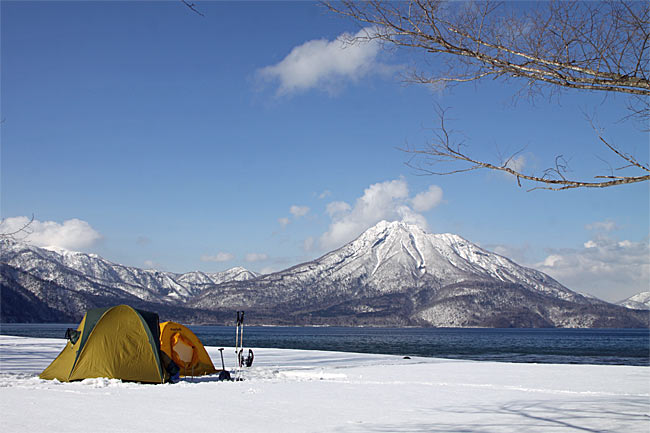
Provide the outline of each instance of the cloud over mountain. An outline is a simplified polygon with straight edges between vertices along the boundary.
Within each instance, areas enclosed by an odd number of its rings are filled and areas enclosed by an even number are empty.
[[[415,196],[411,201],[412,206],[415,211],[420,212],[427,211],[438,205],[442,201],[443,192],[441,188],[435,185],[431,185],[428,190],[420,193]]]
[[[218,263],[227,262],[232,260],[235,258],[233,254],[226,252],[220,252],[215,255],[205,255],[201,256],[201,261],[206,262],[214,262]]]
[[[104,237],[87,222],[76,218],[70,219],[60,223],[53,221],[44,221],[34,220],[29,224],[30,218],[24,216],[16,217],[6,218],[0,222],[0,233],[12,233],[26,226],[24,234],[28,234],[27,241],[33,245],[43,247],[55,247],[70,250],[84,250],[92,246]]]
[[[577,290],[591,293],[604,299],[622,299],[629,294],[648,290],[648,281],[650,281],[650,245],[647,239],[638,242],[627,240],[618,240],[602,234],[584,243],[583,248],[555,250],[550,250],[548,256],[540,263],[533,265],[538,269],[548,274],[569,286]]]
[[[420,212],[429,210],[439,204],[442,199],[442,189],[437,186],[433,185],[426,191],[411,198],[407,181],[401,178],[395,180],[376,183],[365,189],[363,195],[356,200],[354,206],[342,201],[332,202],[327,205],[327,212],[331,220],[328,230],[320,237],[320,244],[323,249],[329,249],[337,247],[353,239],[365,230],[382,220],[399,221],[417,225],[425,229],[429,228],[426,219]]]

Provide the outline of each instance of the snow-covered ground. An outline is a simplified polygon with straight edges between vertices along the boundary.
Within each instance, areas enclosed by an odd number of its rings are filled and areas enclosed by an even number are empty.
[[[649,433],[650,429],[650,367],[497,363],[425,358],[404,359],[400,356],[277,349],[255,349],[255,365],[243,373],[243,382],[217,382],[214,377],[187,379],[177,384],[148,385],[93,378],[72,384],[41,380],[37,377],[65,345],[65,340],[0,336],[0,431],[5,432],[259,432],[593,432]],[[223,350],[227,367],[234,365],[233,348]],[[221,363],[217,348],[207,347],[216,367]]]

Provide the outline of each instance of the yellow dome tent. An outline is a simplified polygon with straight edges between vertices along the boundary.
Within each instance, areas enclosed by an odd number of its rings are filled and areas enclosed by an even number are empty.
[[[161,350],[169,356],[179,367],[181,376],[197,376],[217,373],[220,370],[216,370],[209,356],[202,343],[194,333],[186,327],[175,322],[168,321],[160,324],[160,344]]]
[[[69,339],[65,347],[53,362],[40,374],[39,378],[66,382],[90,378],[105,377],[137,382],[162,383],[168,379],[168,375],[162,366],[159,353],[159,319],[157,314],[135,309],[125,304],[112,307],[91,309],[87,311],[76,331],[70,328],[66,335]]]

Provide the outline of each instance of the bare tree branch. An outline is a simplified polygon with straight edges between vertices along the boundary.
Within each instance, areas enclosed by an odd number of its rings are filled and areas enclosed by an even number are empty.
[[[0,232],[0,239],[4,239],[21,240],[29,236],[32,232],[29,226],[33,223],[34,219],[34,214],[32,214],[31,219],[23,225],[17,229],[11,232],[4,233]],[[4,220],[0,220],[0,225],[1,225]]]
[[[555,1],[521,4],[485,1],[459,3],[441,0],[414,0],[398,2],[344,0],[325,4],[331,11],[351,18],[363,25],[371,25],[373,29],[366,38],[432,56],[436,61],[429,65],[416,67],[406,80],[416,83],[427,84],[441,83],[460,84],[489,78],[521,81],[523,89],[533,96],[547,90],[552,93],[567,89],[586,91],[613,92],[629,98],[627,119],[641,120],[646,126],[650,115],[650,3],[630,1],[569,2]],[[514,163],[519,151],[495,163],[471,156],[464,142],[453,142],[445,124],[444,110],[438,109],[440,127],[435,131],[433,143],[423,149],[411,148],[405,150],[413,155],[407,164],[423,173],[441,175],[463,173],[482,168],[499,171],[515,176],[520,187],[522,180],[532,182],[536,189],[562,190],[576,188],[601,188],[650,180],[648,165],[607,140],[597,131],[598,141],[607,148],[620,170],[637,170],[641,172],[628,175],[595,175],[593,180],[574,179],[571,175],[567,159],[561,155],[556,156],[553,166],[536,175],[522,172]],[[441,164],[451,165],[451,169],[434,169]]]
[[[451,81],[467,81],[493,75],[524,78],[570,88],[612,91],[650,96],[650,83],[648,75],[648,6],[641,3],[599,2],[593,4],[574,2],[550,2],[548,8],[517,16],[502,4],[489,2],[476,2],[464,7],[460,5],[454,8],[444,1],[416,1],[390,3],[382,1],[327,3],[330,10],[376,27],[377,31],[368,37],[404,47],[423,49],[429,53],[455,57],[449,69],[441,75],[419,75],[419,82]],[[459,66],[466,66],[466,74],[458,75]],[[595,23],[605,23],[594,29]]]
[[[205,17],[205,15],[196,9],[196,5],[193,3],[189,3],[185,0],[182,0],[180,1],[184,4],[190,9],[197,14],[203,17]]]
[[[463,142],[456,143],[452,139],[450,132],[447,128],[445,118],[446,110],[438,107],[438,114],[440,125],[434,134],[435,138],[426,148],[407,148],[401,150],[423,158],[423,164],[415,161],[413,157],[406,165],[415,169],[421,173],[435,175],[445,175],[461,173],[481,169],[488,169],[503,172],[516,177],[519,187],[522,179],[532,182],[537,185],[527,191],[541,189],[556,190],[563,190],[579,188],[601,188],[641,182],[650,180],[650,174],[637,176],[594,176],[595,179],[608,179],[600,181],[586,181],[569,178],[569,161],[562,155],[556,156],[554,166],[545,170],[541,175],[535,175],[531,173],[525,173],[519,169],[513,168],[510,163],[521,151],[517,151],[500,163],[494,163],[477,159],[470,156],[462,151]],[[629,166],[634,166],[650,173],[650,169],[630,156],[621,152],[600,136],[600,140],[611,150],[622,159],[630,163]],[[437,171],[430,168],[443,163],[452,163],[459,162],[464,163],[467,167],[456,169]]]

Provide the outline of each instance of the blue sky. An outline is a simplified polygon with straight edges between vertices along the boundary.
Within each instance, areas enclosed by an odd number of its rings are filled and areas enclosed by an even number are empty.
[[[625,113],[625,98],[569,92],[553,98],[515,99],[519,84],[490,81],[443,90],[403,84],[399,75],[412,59],[411,54],[366,44],[343,52],[335,39],[345,32],[356,34],[360,27],[309,2],[199,2],[202,18],[178,2],[1,2],[2,217],[6,228],[33,214],[36,220],[29,241],[96,253],[121,264],[180,272],[195,270],[215,272],[239,265],[262,273],[281,269],[316,257],[348,241],[380,219],[405,219],[425,225],[430,232],[453,232],[518,262],[547,272],[572,289],[616,301],[648,288],[650,267],[648,249],[649,197],[647,184],[592,190],[527,192],[502,174],[483,172],[441,177],[423,176],[404,165],[409,156],[397,148],[427,143],[436,121],[435,105],[448,107],[451,124],[478,154],[488,157],[526,147],[521,163],[539,173],[558,153],[568,157],[577,176],[603,166],[598,157],[606,155],[584,113],[594,114],[610,138],[643,161],[648,161],[648,135],[633,122],[617,122]]]

